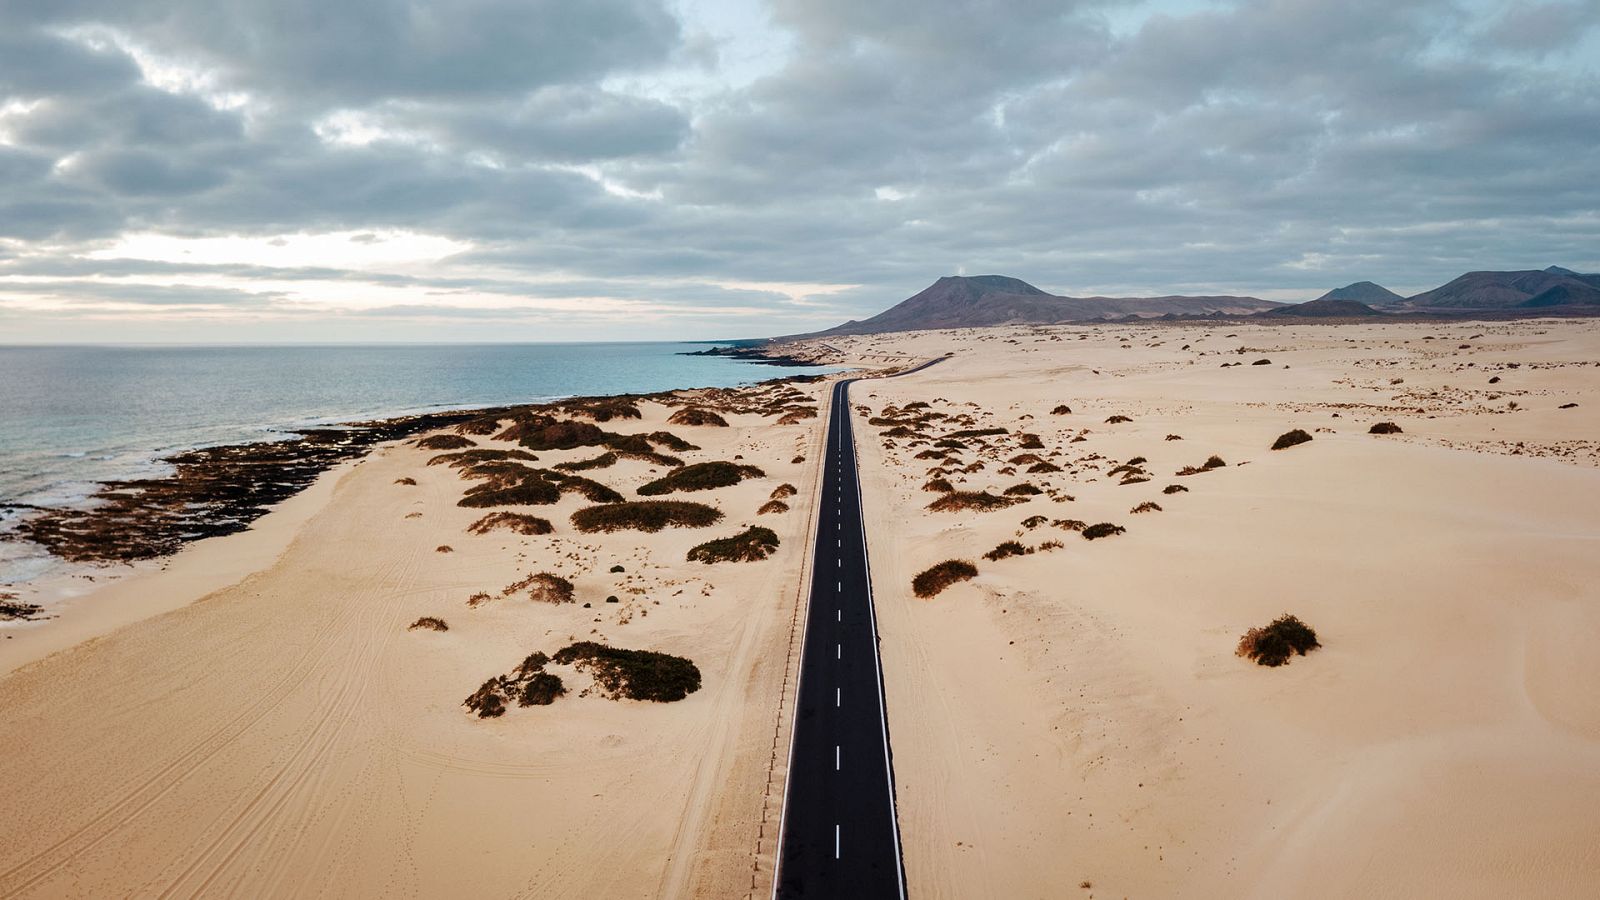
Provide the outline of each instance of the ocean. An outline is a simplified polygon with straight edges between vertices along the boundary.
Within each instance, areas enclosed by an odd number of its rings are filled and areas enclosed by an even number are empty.
[[[726,358],[681,355],[709,344],[649,343],[441,345],[165,346],[0,346],[0,502],[55,506],[82,503],[100,481],[161,474],[160,457],[188,448],[259,441],[292,435],[296,428],[436,410],[543,401],[567,396],[649,392],[678,388],[737,385],[793,374],[833,370],[776,368]],[[51,571],[53,561],[36,546],[0,540],[0,584],[26,581]],[[23,513],[0,510],[0,532]]]

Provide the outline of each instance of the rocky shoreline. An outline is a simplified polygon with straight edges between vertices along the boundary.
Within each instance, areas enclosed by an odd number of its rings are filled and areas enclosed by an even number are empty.
[[[782,367],[815,367],[817,363],[797,357],[779,353],[774,353],[767,349],[768,344],[752,346],[720,346],[698,351],[689,351],[678,354],[686,356],[713,356],[740,360],[755,364]]]

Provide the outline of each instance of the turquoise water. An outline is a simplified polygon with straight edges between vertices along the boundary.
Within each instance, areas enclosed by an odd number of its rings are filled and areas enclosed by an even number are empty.
[[[80,502],[99,481],[160,473],[159,457],[184,448],[265,440],[307,426],[433,410],[540,401],[566,396],[645,392],[699,386],[730,386],[821,369],[778,368],[715,357],[682,356],[707,345],[672,343],[607,343],[593,344],[132,347],[0,347],[0,501],[52,505]],[[0,583],[26,578],[39,563],[0,542]]]

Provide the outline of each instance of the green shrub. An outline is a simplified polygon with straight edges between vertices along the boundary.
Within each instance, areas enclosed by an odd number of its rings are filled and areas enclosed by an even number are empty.
[[[658,652],[615,648],[593,642],[585,641],[572,644],[558,651],[552,658],[553,663],[562,665],[571,664],[580,669],[591,673],[602,692],[613,700],[618,698],[657,702],[671,702],[680,700],[701,688],[701,675],[697,667],[688,659]]]
[[[722,512],[713,507],[698,503],[679,501],[629,501],[589,507],[575,512],[570,519],[579,531],[587,533],[633,530],[656,533],[666,527],[703,527],[715,524],[723,518]]]
[[[779,539],[773,531],[764,527],[754,526],[739,534],[726,538],[709,541],[698,545],[689,550],[686,557],[687,561],[696,561],[708,564],[725,561],[757,561],[767,559],[779,547]]]
[[[962,560],[946,560],[925,570],[914,577],[912,584],[914,594],[920,598],[930,598],[937,595],[950,585],[976,577],[978,573],[976,566],[970,562]]]
[[[1279,436],[1270,448],[1274,450],[1278,450],[1309,442],[1313,439],[1311,435],[1302,429],[1294,429]]]
[[[1251,628],[1241,637],[1235,655],[1252,660],[1263,666],[1275,667],[1288,663],[1293,655],[1302,655],[1321,646],[1314,630],[1293,615],[1284,614],[1265,627]]]
[[[664,476],[639,487],[636,492],[643,496],[656,496],[681,491],[699,491],[736,485],[748,477],[764,477],[764,472],[758,467],[723,461],[714,461],[687,465]]]

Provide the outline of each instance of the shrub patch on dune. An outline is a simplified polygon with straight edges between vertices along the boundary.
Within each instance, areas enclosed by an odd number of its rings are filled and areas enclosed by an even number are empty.
[[[477,442],[458,434],[443,433],[424,437],[417,441],[416,446],[425,450],[455,450],[475,447]]]
[[[1403,433],[1402,427],[1392,422],[1380,422],[1371,426],[1369,430],[1369,434],[1379,434],[1379,435]]]
[[[952,491],[928,504],[927,509],[938,512],[971,510],[986,511],[1006,508],[1025,501],[1018,497],[997,496],[986,492]]]
[[[595,642],[585,641],[572,644],[557,652],[552,658],[552,662],[563,665],[570,664],[591,674],[602,693],[610,699],[628,699],[656,702],[672,702],[683,699],[701,688],[701,674],[693,662],[687,659],[659,652],[616,648]]]
[[[686,560],[708,564],[725,561],[737,561],[744,562],[765,560],[779,547],[779,538],[772,530],[764,527],[754,526],[739,534],[730,537],[709,541],[698,545],[687,552]]]
[[[555,604],[569,603],[574,602],[574,585],[565,578],[550,572],[539,572],[513,583],[502,590],[502,596],[511,596],[522,591],[526,591],[530,600]]]
[[[448,631],[448,626],[444,620],[436,617],[425,616],[419,618],[408,627],[408,630],[416,630],[420,629],[431,630],[441,632]]]
[[[1123,534],[1127,530],[1123,527],[1110,523],[1103,522],[1084,527],[1081,531],[1083,537],[1088,540],[1093,540]]]
[[[789,511],[789,505],[780,500],[769,500],[757,509],[757,515],[780,514]]]
[[[1271,450],[1280,450],[1308,442],[1313,440],[1312,435],[1301,429],[1294,429],[1279,436],[1271,446]]]
[[[699,407],[691,406],[686,406],[672,413],[668,420],[670,424],[690,426],[728,427],[728,422],[720,415],[713,411]]]
[[[579,510],[572,515],[571,521],[579,531],[587,533],[633,530],[656,533],[666,527],[703,527],[715,524],[723,518],[722,511],[704,504],[682,501],[626,501],[619,503],[599,505]]]
[[[553,532],[553,525],[546,519],[529,515],[506,512],[496,512],[483,516],[467,528],[469,533],[481,535],[496,530],[507,530],[524,535],[545,535]]]
[[[1303,655],[1321,646],[1315,631],[1292,614],[1284,614],[1265,627],[1251,628],[1241,637],[1235,655],[1252,660],[1260,665],[1274,667],[1287,664],[1293,655]]]
[[[699,491],[736,485],[746,478],[763,477],[765,473],[758,467],[723,461],[714,461],[687,465],[639,487],[636,492],[643,496],[656,496],[681,491]]]
[[[970,562],[962,560],[946,560],[925,570],[914,577],[912,584],[914,594],[920,598],[930,598],[937,595],[950,585],[976,577],[978,573],[976,566]]]

